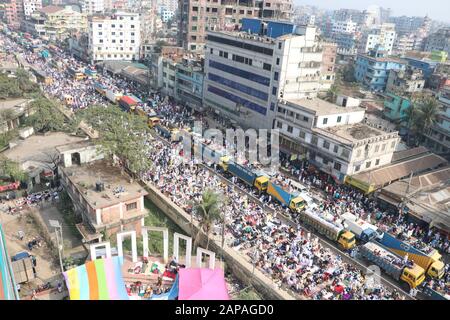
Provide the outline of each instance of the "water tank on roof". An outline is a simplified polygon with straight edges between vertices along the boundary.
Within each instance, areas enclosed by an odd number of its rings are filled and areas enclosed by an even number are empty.
[[[101,192],[105,190],[105,187],[103,182],[96,182],[96,190],[97,192]]]

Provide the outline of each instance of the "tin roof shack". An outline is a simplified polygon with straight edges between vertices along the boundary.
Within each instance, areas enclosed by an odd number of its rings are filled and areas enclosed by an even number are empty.
[[[83,222],[76,226],[86,242],[90,242],[95,240],[102,241],[102,231],[107,238],[120,231],[133,230],[140,234],[146,212],[144,206],[144,197],[148,194],[142,186],[133,181],[131,177],[106,161],[93,144],[81,143],[72,146],[66,146],[60,149],[62,163],[59,168],[62,184],[71,198],[77,213],[81,215]]]
[[[17,284],[25,283],[35,279],[35,275],[33,271],[33,265],[31,256],[28,256],[28,257],[15,261],[12,262],[12,267],[15,279]]]

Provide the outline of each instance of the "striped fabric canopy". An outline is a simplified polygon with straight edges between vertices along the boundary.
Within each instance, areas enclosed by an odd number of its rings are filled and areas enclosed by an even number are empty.
[[[98,259],[64,272],[64,276],[71,300],[129,300],[123,279],[119,257],[116,257],[104,259]]]

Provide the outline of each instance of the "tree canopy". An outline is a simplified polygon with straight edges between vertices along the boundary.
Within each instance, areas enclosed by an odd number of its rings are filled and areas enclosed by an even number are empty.
[[[77,113],[77,122],[82,120],[99,133],[98,145],[99,144],[103,153],[107,156],[111,157],[114,155],[126,162],[129,169],[138,176],[151,168],[151,162],[148,157],[148,152],[150,147],[146,143],[148,131],[148,126],[144,118],[134,114],[126,113],[116,107],[93,106]]]
[[[0,74],[0,99],[7,99],[14,98],[29,97],[39,92],[39,86],[35,83],[29,80],[30,76],[28,72],[23,69],[18,69],[16,72],[14,77],[10,77],[6,74]]]
[[[424,96],[420,96],[418,99],[414,100],[411,106],[406,110],[405,114],[409,131],[418,134],[422,134],[432,127],[435,122],[436,122],[439,110],[438,103],[434,97]]]
[[[52,102],[45,98],[41,97],[30,103],[30,107],[34,109],[34,113],[29,116],[26,120],[26,124],[32,126],[38,132],[61,131],[71,131],[72,127],[71,123],[67,123],[62,113],[59,112],[52,104]]]
[[[24,181],[26,178],[26,173],[21,169],[19,164],[16,162],[8,158],[3,155],[0,155],[0,176],[6,177],[12,180],[17,181]]]
[[[201,200],[194,204],[193,210],[196,212],[199,217],[199,221],[200,227],[206,234],[208,239],[206,249],[208,249],[209,243],[209,235],[213,227],[215,222],[219,220],[222,216],[220,208],[222,202],[219,194],[210,189],[208,189],[203,192]],[[195,240],[194,247],[198,241],[198,234]]]

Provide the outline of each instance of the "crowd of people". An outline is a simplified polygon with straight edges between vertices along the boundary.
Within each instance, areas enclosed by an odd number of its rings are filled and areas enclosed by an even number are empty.
[[[146,140],[149,147],[148,157],[153,161],[153,168],[142,176],[143,180],[153,184],[169,197],[172,201],[197,219],[197,214],[193,210],[193,204],[200,201],[203,193],[207,189],[211,189],[222,194],[227,200],[223,206],[226,224],[226,241],[228,245],[243,253],[258,268],[270,277],[278,284],[294,292],[301,297],[317,299],[403,299],[402,295],[379,284],[372,285],[359,269],[343,261],[342,257],[320,243],[316,238],[296,224],[292,224],[276,214],[281,211],[289,211],[272,201],[270,196],[257,194],[255,190],[234,180],[237,185],[259,199],[259,201],[239,192],[236,187],[225,184],[217,175],[212,173],[199,163],[196,158],[187,163],[182,156],[181,145],[174,143],[170,145],[147,137],[138,137]],[[347,211],[365,219],[371,218],[382,228],[386,228],[386,223],[392,223],[387,230],[397,234],[410,234],[424,240],[428,239],[431,245],[439,246],[448,252],[448,241],[426,232],[426,239],[418,226],[405,225],[402,217],[393,218],[377,208],[376,203],[355,190],[332,182],[323,174],[311,172],[307,166],[298,169],[285,163],[294,178],[307,186],[325,191],[325,200],[319,204],[319,208],[337,217]],[[73,110],[103,103],[103,97],[95,92],[92,79],[73,81],[63,72],[51,67],[49,63],[32,52],[21,51],[29,63],[37,66],[53,77],[53,83],[43,87],[46,92],[56,97],[61,97],[68,94],[74,97]],[[194,118],[193,114],[169,99],[163,99],[161,95],[155,94],[151,97],[139,96],[151,105],[161,118],[162,125],[181,128],[191,123]],[[109,88],[115,88],[125,93],[136,93],[128,82],[103,74],[96,81]],[[86,66],[62,52],[52,57],[74,68],[82,68]],[[274,178],[289,184],[290,179],[279,173]],[[221,223],[217,223],[216,230],[221,228]]]

